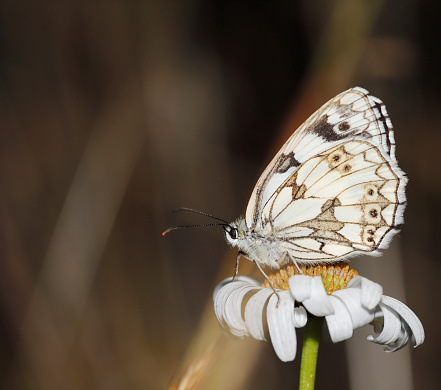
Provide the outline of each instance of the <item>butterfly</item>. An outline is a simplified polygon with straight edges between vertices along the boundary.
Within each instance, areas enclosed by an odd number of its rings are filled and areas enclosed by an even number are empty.
[[[278,269],[289,262],[299,265],[337,262],[362,254],[377,256],[385,250],[403,222],[403,215],[406,203],[405,188],[408,179],[398,165],[395,155],[395,144],[393,127],[383,102],[362,88],[356,87],[343,92],[326,103],[300,126],[285,143],[266,168],[255,185],[244,216],[231,223],[201,212],[222,222],[227,243],[238,248],[235,272],[237,276],[240,255],[252,260],[266,277],[262,266]]]

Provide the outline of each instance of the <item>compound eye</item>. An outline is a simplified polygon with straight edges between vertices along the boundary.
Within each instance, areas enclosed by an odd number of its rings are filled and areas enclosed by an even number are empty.
[[[229,232],[230,237],[233,239],[237,239],[237,229],[235,228],[231,228]]]

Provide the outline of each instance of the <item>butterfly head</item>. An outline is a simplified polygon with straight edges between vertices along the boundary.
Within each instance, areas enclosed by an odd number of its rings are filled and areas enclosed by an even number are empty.
[[[237,220],[223,227],[226,239],[229,244],[234,247],[240,246],[240,242],[244,239],[248,230],[244,218],[241,217]]]

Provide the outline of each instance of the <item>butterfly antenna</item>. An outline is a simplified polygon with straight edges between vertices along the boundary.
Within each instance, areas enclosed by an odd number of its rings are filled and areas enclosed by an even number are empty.
[[[179,229],[190,228],[200,227],[215,226],[229,226],[229,224],[227,223],[211,223],[209,224],[204,224],[190,225],[186,225],[171,227],[162,232],[162,236],[164,236],[170,232],[171,231]]]
[[[224,220],[209,214],[201,211],[185,207],[180,207],[182,208],[178,208],[171,211],[174,212],[186,211],[195,213],[214,219],[222,222],[225,224],[229,225],[229,223],[228,222]],[[199,225],[197,226],[201,226],[203,225]],[[205,226],[207,226],[206,224]]]

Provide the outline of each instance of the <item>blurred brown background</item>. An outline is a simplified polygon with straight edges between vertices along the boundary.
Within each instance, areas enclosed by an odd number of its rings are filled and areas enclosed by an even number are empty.
[[[441,387],[439,314],[441,265],[439,253],[441,112],[440,2],[415,0],[365,1],[360,0],[247,2],[203,1],[106,1],[90,2],[66,1],[1,1],[0,6],[0,303],[0,382],[3,389],[260,389],[297,388],[299,363],[280,363],[269,343],[235,339],[221,333],[210,302],[214,284],[233,273],[235,253],[226,247],[220,228],[179,231],[162,238],[160,232],[170,225],[207,222],[199,215],[169,213],[174,207],[189,206],[231,221],[243,213],[255,182],[272,155],[293,130],[326,101],[349,87],[360,85],[385,102],[396,130],[397,158],[409,177],[406,225],[389,250],[381,259],[361,258],[353,261],[355,268],[383,284],[385,293],[405,301],[423,321],[427,341],[411,354],[409,346],[394,354],[385,354],[380,347],[364,341],[371,328],[358,329],[353,339],[333,346],[324,335],[320,349],[317,388],[435,389]],[[253,272],[245,260],[241,261],[241,274]]]

